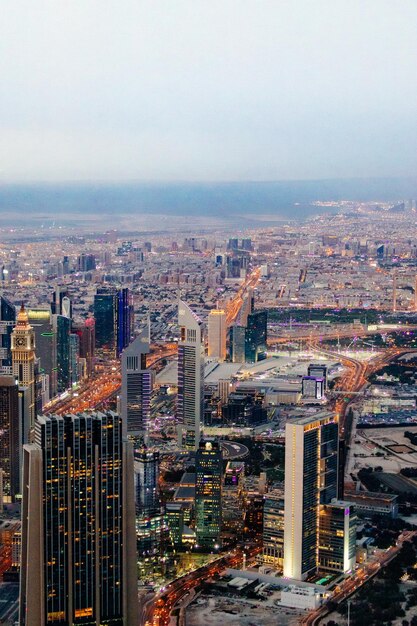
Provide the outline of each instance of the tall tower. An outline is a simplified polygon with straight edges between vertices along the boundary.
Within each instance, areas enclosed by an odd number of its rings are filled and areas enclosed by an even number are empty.
[[[21,583],[20,590],[20,626],[85,625],[105,624],[109,626],[121,626],[138,623],[133,466],[133,452],[131,442],[123,441],[121,419],[115,413],[39,417],[35,424],[35,443],[24,446],[23,479]]]
[[[311,573],[315,571],[318,565],[319,533],[319,524],[321,507],[330,503],[337,497],[338,475],[338,445],[339,439],[337,417],[327,412],[295,420],[286,424],[285,444],[285,501],[284,524],[284,576],[298,580],[304,580]]]
[[[10,502],[14,502],[15,496],[19,493],[20,477],[20,456],[21,451],[20,440],[19,410],[18,399],[18,387],[14,378],[12,375],[0,375],[0,430],[1,434],[0,441],[0,466],[3,476],[3,487],[4,501]]]
[[[222,310],[213,310],[209,312],[208,321],[208,356],[216,358],[221,361],[226,360],[226,313]]]
[[[204,347],[202,343],[202,322],[184,302],[180,300],[178,312],[178,324],[180,328],[180,334],[178,346],[178,390],[177,411],[181,432],[181,439],[185,433],[185,444],[187,448],[196,450],[200,440],[201,422],[203,414],[204,353]]]
[[[12,371],[19,384],[28,388],[29,408],[29,428],[32,429],[35,421],[35,337],[33,327],[30,325],[28,315],[22,302],[21,308],[17,317],[17,322],[11,336],[12,364]]]
[[[3,296],[0,296],[0,345],[1,349],[0,362],[0,372],[3,374],[12,374],[11,337],[12,330],[16,323],[16,311],[15,307],[8,299]]]
[[[417,311],[417,274],[415,278],[414,295],[414,310]]]
[[[222,490],[222,453],[218,442],[201,440],[196,455],[196,486],[195,499],[196,521],[196,539],[199,546],[209,550],[214,549],[220,540],[221,524],[222,517],[221,512]]]
[[[150,351],[150,343],[149,322],[141,333],[123,352],[121,358],[122,381],[121,390],[121,413],[124,431],[129,437],[140,437],[146,441],[148,436],[150,413],[150,404],[153,378],[151,370],[147,368],[146,358]]]
[[[394,270],[393,279],[393,312],[396,312],[397,310],[397,272],[398,271]]]

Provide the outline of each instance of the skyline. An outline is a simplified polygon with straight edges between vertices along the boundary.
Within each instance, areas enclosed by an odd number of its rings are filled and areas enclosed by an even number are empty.
[[[417,7],[412,1],[402,3],[401,13],[389,1],[347,2],[290,3],[220,2],[170,2],[126,1],[123,13],[115,2],[58,4],[45,0],[35,6],[24,0],[10,7],[0,27],[3,64],[0,112],[3,153],[0,163],[0,182],[44,180],[127,180],[206,181],[287,180],[415,175],[414,156],[417,142],[416,111],[417,78],[414,69],[417,47],[414,31]]]

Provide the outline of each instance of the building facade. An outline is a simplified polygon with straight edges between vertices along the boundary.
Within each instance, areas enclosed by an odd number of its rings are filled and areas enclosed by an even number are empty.
[[[35,426],[35,443],[24,447],[21,581],[20,594],[20,626],[35,626],[57,624],[65,626],[105,624],[109,626],[124,626],[137,623],[137,583],[134,520],[133,458],[131,444],[122,440],[121,419],[115,413],[85,415],[38,417]]]
[[[284,527],[284,576],[302,581],[318,568],[319,523],[320,507],[330,503],[337,497],[338,477],[338,452],[339,438],[337,417],[327,412],[295,420],[286,424],[285,447],[285,504]]]
[[[219,547],[222,518],[222,454],[220,446],[218,442],[202,440],[196,453],[196,486],[195,497],[196,531],[196,540],[198,546],[209,551]]]
[[[150,405],[153,383],[153,375],[151,370],[147,368],[147,356],[150,351],[149,325],[123,352],[121,358],[122,383],[121,388],[121,414],[126,433],[130,437],[140,438],[146,441],[148,436],[150,415]]]
[[[178,345],[178,383],[177,414],[180,427],[180,437],[181,443],[185,442],[185,446],[190,449],[196,449],[200,440],[201,423],[203,416],[204,353],[204,349],[202,341],[202,322],[183,301],[179,301],[178,322],[180,330],[180,335]]]
[[[226,358],[226,330],[227,326],[226,321],[226,313],[222,310],[213,310],[209,312],[208,321],[208,356],[218,359],[220,361],[224,361]]]
[[[27,395],[29,404],[28,409],[29,430],[33,428],[35,416],[35,337],[33,329],[29,322],[28,316],[23,304],[17,317],[16,325],[11,335],[12,365],[12,369],[13,375],[21,386],[27,387]]]
[[[17,494],[20,492],[20,465],[19,461],[20,433],[18,391],[18,387],[14,378],[12,375],[0,375],[0,430],[1,434],[0,441],[0,468],[2,475],[3,502],[14,502]]]

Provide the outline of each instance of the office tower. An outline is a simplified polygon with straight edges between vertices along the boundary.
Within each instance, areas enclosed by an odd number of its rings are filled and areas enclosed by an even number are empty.
[[[179,301],[178,320],[180,331],[178,346],[178,385],[177,414],[181,432],[181,442],[185,431],[185,446],[190,449],[196,449],[200,438],[201,421],[203,416],[204,355],[204,347],[202,341],[202,322],[183,301]]]
[[[108,352],[112,357],[118,357],[130,341],[132,318],[132,310],[129,291],[126,287],[118,291],[114,289],[98,288],[94,300],[94,315],[96,323],[95,329],[96,339],[96,347]]]
[[[78,382],[79,378],[78,373],[78,366],[79,344],[79,339],[78,334],[72,333],[69,335],[70,363],[70,380],[72,385]]]
[[[236,238],[229,238],[227,246],[228,251],[229,250],[237,250],[238,248],[238,239]]]
[[[14,502],[16,496],[19,492],[20,482],[20,471],[19,456],[20,434],[19,414],[18,401],[18,387],[14,378],[12,375],[0,375],[0,467],[3,477],[3,502]]]
[[[119,356],[125,348],[129,345],[131,337],[131,317],[132,313],[131,306],[131,300],[130,293],[128,288],[123,288],[118,291],[117,328],[117,355]]]
[[[86,374],[89,379],[92,375],[95,367],[95,322],[94,318],[87,318],[84,324],[74,329],[74,332],[79,336],[79,354],[80,358],[85,360],[86,366]]]
[[[110,412],[64,416],[40,416],[35,423],[35,443],[24,446],[22,525],[22,548],[20,602],[20,626],[102,624],[110,626],[123,626],[138,623],[137,606],[137,585],[134,512],[133,457],[131,444],[123,440],[121,420],[115,413]]]
[[[43,308],[28,309],[28,318],[35,334],[36,351],[36,355],[39,360],[39,370],[41,375],[48,377],[49,393],[52,398],[57,393],[56,386],[57,375],[56,370],[56,355],[55,332],[52,313],[49,305]]]
[[[315,571],[318,565],[317,559],[319,540],[318,531],[319,525],[320,507],[331,502],[337,496],[338,478],[338,448],[339,442],[337,417],[326,412],[288,422],[286,426],[285,443],[285,504],[284,527],[284,576],[302,581],[311,573]]]
[[[11,335],[12,365],[13,374],[20,385],[28,388],[29,414],[29,428],[33,428],[35,417],[35,337],[33,329],[29,322],[28,315],[22,303],[17,319],[17,322]]]
[[[142,333],[123,351],[121,358],[122,381],[121,390],[121,414],[125,433],[130,437],[140,437],[147,440],[149,429],[150,407],[153,379],[152,371],[147,368],[146,358],[150,351],[149,321]]]
[[[321,379],[323,379],[324,383],[324,389],[328,388],[327,387],[327,366],[324,364],[309,364],[308,369],[308,375],[309,377],[313,377]]]
[[[117,314],[118,308],[117,293],[113,290],[109,290],[105,288],[98,288],[94,300],[95,335],[96,343],[96,347],[109,352],[115,355],[117,338]]]
[[[12,330],[16,323],[16,311],[15,307],[8,299],[3,296],[0,296],[0,374],[12,374],[12,368],[11,337]]]
[[[82,253],[77,260],[77,265],[78,271],[85,272],[91,271],[96,269],[96,260],[94,254],[88,254]]]
[[[141,574],[145,576],[153,572],[158,566],[163,553],[163,549],[168,533],[160,498],[159,479],[159,452],[143,447],[135,451],[135,461],[134,465],[135,481],[136,527],[137,544],[139,565]]]
[[[302,393],[304,398],[310,398],[319,400],[323,399],[324,395],[324,379],[311,376],[304,376],[302,379]]]
[[[185,504],[180,502],[167,502],[165,506],[166,510],[166,518],[168,527],[170,542],[174,550],[180,549],[183,544],[184,520]]]
[[[230,358],[233,363],[245,363],[245,347],[246,327],[235,324],[230,327],[229,335],[230,353]]]
[[[216,358],[221,361],[226,360],[226,313],[222,310],[213,310],[209,312],[208,321],[208,356]]]
[[[53,325],[55,337],[56,372],[56,389],[58,394],[62,393],[71,387],[71,352],[70,345],[71,323],[71,319],[65,316],[57,314],[53,316]]]
[[[332,504],[327,504],[320,507],[319,520],[318,563],[321,570],[346,574],[354,570],[356,559],[356,533],[357,517],[355,511],[354,505],[343,501],[333,500]]]
[[[251,238],[243,238],[242,241],[242,250],[251,251],[252,249],[252,243]]]
[[[197,451],[195,464],[196,472],[195,510],[196,520],[196,540],[198,546],[210,551],[219,546],[222,517],[221,509],[222,499],[222,453],[218,442],[201,440]]]
[[[282,569],[284,560],[284,493],[283,489],[276,489],[266,495],[264,501],[263,524],[263,562],[272,566],[277,569]]]
[[[55,315],[65,315],[72,318],[72,306],[67,289],[65,287],[57,286],[52,296],[51,309],[51,313]],[[66,298],[66,300],[63,308],[63,299]]]
[[[264,357],[267,347],[267,311],[254,311],[248,314],[245,338],[245,361],[249,363],[256,363],[263,355]]]

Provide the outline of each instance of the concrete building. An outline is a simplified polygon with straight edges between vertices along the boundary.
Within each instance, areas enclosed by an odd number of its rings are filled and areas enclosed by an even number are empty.
[[[222,310],[213,310],[209,312],[208,321],[208,356],[216,358],[220,361],[224,361],[226,358],[226,313]]]
[[[284,560],[284,493],[283,489],[277,489],[266,495],[264,500],[263,521],[263,552],[262,559],[264,564],[270,565],[276,569],[282,569]]]
[[[123,351],[121,359],[122,382],[121,389],[121,415],[124,429],[127,436],[147,440],[150,415],[150,404],[153,382],[152,370],[148,369],[146,360],[150,350],[149,323],[139,336],[135,338],[129,346]]]
[[[21,386],[27,387],[28,391],[28,400],[29,404],[28,408],[29,430],[33,428],[35,417],[35,337],[33,329],[29,322],[28,316],[23,304],[17,317],[17,323],[11,335],[12,365],[12,371],[14,376],[18,381]]]
[[[202,341],[202,322],[184,302],[179,301],[178,322],[180,330],[180,335],[178,345],[178,389],[177,412],[180,434],[180,443],[191,449],[196,449],[200,440],[201,423],[203,416],[204,353],[204,349]]]

